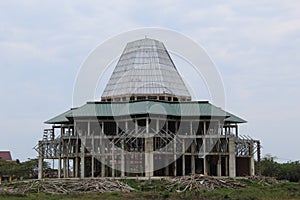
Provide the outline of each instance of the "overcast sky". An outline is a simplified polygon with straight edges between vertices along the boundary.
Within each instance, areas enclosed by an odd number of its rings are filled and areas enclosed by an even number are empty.
[[[1,108],[0,117],[0,150],[12,150],[13,159],[25,160],[37,156],[36,152],[32,149],[42,137],[42,132],[45,127],[44,121],[72,107],[72,97],[73,87],[80,65],[88,55],[97,45],[118,33],[141,27],[159,27],[172,29],[188,36],[204,47],[216,65],[223,79],[226,96],[226,109],[249,122],[241,127],[241,134],[249,135],[253,138],[261,140],[263,147],[262,151],[264,155],[269,153],[278,157],[280,161],[300,160],[300,133],[298,125],[298,119],[300,112],[300,65],[300,1],[265,0],[253,1],[178,1],[174,0],[140,1],[136,0],[116,1],[40,1],[28,0],[24,1],[2,0],[0,4],[0,92],[1,96],[0,101]]]

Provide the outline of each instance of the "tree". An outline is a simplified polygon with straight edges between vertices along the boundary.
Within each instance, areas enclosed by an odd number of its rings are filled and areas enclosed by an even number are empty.
[[[300,163],[299,161],[283,163],[279,163],[275,161],[276,157],[269,155],[267,155],[262,159],[261,164],[262,174],[263,176],[267,176],[274,177],[280,180],[290,180],[288,181],[296,182],[300,181]]]
[[[14,177],[15,178],[26,178],[24,179],[33,178],[37,178],[38,174],[38,159],[29,159],[28,161],[22,162],[9,162],[7,161],[1,162],[0,167],[0,175],[10,175]],[[49,163],[45,162],[43,164],[43,171],[48,172],[50,169]]]

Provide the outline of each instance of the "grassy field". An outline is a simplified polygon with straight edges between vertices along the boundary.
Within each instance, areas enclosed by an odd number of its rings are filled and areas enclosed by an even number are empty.
[[[94,200],[103,199],[109,199],[113,200],[122,199],[190,199],[188,200],[197,199],[247,199],[251,200],[262,199],[300,199],[300,183],[291,183],[287,182],[269,185],[267,184],[261,184],[257,181],[240,180],[247,185],[247,188],[231,189],[218,189],[210,191],[187,191],[178,193],[174,190],[169,191],[164,188],[164,181],[148,181],[144,182],[132,180],[123,181],[137,190],[129,193],[120,193],[116,192],[108,193],[89,193],[57,194],[53,195],[40,193],[36,194],[16,194],[0,193],[0,199],[7,200],[55,200],[59,199],[63,200],[80,199],[90,199]]]

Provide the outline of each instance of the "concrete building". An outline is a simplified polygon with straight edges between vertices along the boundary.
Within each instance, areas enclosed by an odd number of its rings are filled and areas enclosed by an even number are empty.
[[[257,150],[258,162],[260,158],[260,142],[247,136],[240,135],[238,131],[238,125],[247,122],[233,114],[211,104],[207,101],[192,101],[191,96],[175,66],[168,52],[162,42],[146,38],[128,43],[121,56],[101,97],[101,101],[88,102],[83,106],[71,109],[45,122],[47,124],[53,124],[51,128],[44,130],[43,139],[38,143],[37,148],[40,163],[39,178],[43,175],[41,166],[44,159],[53,159],[57,163],[58,177],[77,177],[81,178],[92,177],[127,177],[180,176],[198,173],[216,176],[228,176],[232,177],[254,175],[254,155]]]

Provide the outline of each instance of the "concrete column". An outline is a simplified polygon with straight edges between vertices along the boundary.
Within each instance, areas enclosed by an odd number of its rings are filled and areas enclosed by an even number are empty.
[[[79,140],[77,137],[75,151],[76,155],[75,160],[75,165],[74,172],[75,170],[74,177],[78,178],[79,176]]]
[[[175,176],[177,176],[177,152],[176,147],[177,137],[175,134],[174,138],[173,142],[174,142],[173,146],[173,150],[174,154],[173,153],[174,159],[173,157],[174,161],[173,174]]]
[[[91,157],[91,177],[93,178],[94,177],[95,163],[95,159],[93,155]]]
[[[103,139],[104,141],[104,122],[101,122],[101,126],[100,139],[101,157],[100,159],[101,161],[101,177],[105,177],[106,173],[105,175],[105,158],[104,154],[106,154]]]
[[[229,175],[228,166],[228,156],[226,156],[225,159],[225,176],[228,176]]]
[[[81,169],[80,178],[84,179],[82,178],[85,178],[85,154],[84,149],[85,151],[83,144],[81,147],[80,159],[81,157],[80,162],[80,166],[81,164],[80,171]]]
[[[220,154],[218,158],[217,169],[217,176],[222,176],[221,165],[221,156]]]
[[[165,165],[164,163],[165,169],[164,170],[165,176],[169,176],[169,155],[164,155],[167,157],[164,159]]]
[[[153,159],[153,138],[151,137],[147,138],[145,138],[145,171],[146,177],[152,177],[153,175],[154,168]]]
[[[191,145],[191,173],[194,174],[195,174],[195,154],[194,156],[195,150],[195,145],[194,140]]]
[[[63,161],[63,172],[64,178],[67,178],[67,158],[64,158]]]
[[[105,156],[102,155],[101,158],[101,177],[105,177],[105,166],[106,168],[105,163]]]
[[[236,177],[236,163],[235,146],[235,138],[231,138],[233,137],[229,138],[229,177]]]
[[[39,152],[38,167],[38,179],[42,179],[43,177],[43,159],[44,161],[43,154],[43,150],[42,141],[39,141]]]
[[[182,152],[183,150],[182,159],[182,175],[185,176],[185,139],[182,139],[183,143],[182,144]]]
[[[251,143],[250,150],[250,156],[249,160],[250,158],[250,163],[249,163],[250,165],[249,170],[250,168],[249,174],[250,176],[254,176],[255,174],[255,169],[254,154],[254,145],[255,144]]]
[[[111,165],[112,171],[112,177],[115,177],[115,146],[113,142],[112,145],[112,152],[111,156],[112,160],[111,158],[112,163],[112,167]]]
[[[203,167],[204,175],[208,175],[209,174],[208,171],[209,171],[208,168],[208,163],[206,157],[206,155],[204,155],[203,158]]]
[[[124,144],[124,140],[122,140],[121,143],[121,177],[124,177],[125,175],[125,160],[124,151],[125,145]]]
[[[58,178],[61,178],[61,157],[59,157],[58,160]]]

